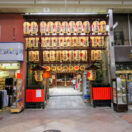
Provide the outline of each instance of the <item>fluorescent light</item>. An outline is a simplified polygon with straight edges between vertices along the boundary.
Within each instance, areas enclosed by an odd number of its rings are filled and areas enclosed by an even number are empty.
[[[7,5],[12,4],[34,4],[34,2],[32,1],[7,1],[3,2],[5,1],[0,1],[0,4],[9,4]]]
[[[25,13],[25,15],[93,15],[98,13],[92,12],[90,13]]]
[[[124,1],[123,4],[126,5],[132,5],[132,1]]]
[[[120,1],[80,1],[80,4],[84,4],[93,5],[121,5],[123,3]]]
[[[36,1],[36,4],[54,4],[52,5],[56,4],[58,5],[61,4],[59,5],[64,4],[79,4],[79,2],[77,1]]]

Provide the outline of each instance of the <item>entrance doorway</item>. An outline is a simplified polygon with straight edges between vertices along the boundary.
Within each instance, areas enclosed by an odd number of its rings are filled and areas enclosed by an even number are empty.
[[[67,87],[68,86],[72,86],[72,81],[74,77],[74,73],[57,73],[57,87],[63,86]]]

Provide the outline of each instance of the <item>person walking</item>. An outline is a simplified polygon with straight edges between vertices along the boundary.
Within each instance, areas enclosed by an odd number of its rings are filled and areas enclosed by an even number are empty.
[[[74,78],[72,81],[74,90],[75,90],[75,86],[76,82]]]

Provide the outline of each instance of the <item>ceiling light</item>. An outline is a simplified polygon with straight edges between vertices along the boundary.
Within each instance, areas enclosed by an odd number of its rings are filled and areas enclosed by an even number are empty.
[[[120,1],[80,1],[80,4],[84,4],[93,5],[121,5],[123,3]]]
[[[25,13],[25,15],[93,15],[98,13],[92,12],[90,13]]]
[[[12,4],[12,5],[15,4],[34,4],[34,2],[32,1],[0,1],[0,4],[9,4],[7,5]]]
[[[56,4],[58,5],[61,4],[59,5],[64,4],[75,4],[73,5],[78,4],[79,4],[78,1],[36,1],[36,4],[51,4],[49,5],[53,4],[52,5]]]

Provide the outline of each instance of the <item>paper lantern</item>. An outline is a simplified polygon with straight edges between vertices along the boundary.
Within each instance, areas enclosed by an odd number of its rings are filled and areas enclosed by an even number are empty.
[[[43,74],[43,78],[50,78],[51,76],[50,72],[48,71],[44,71]]]
[[[69,71],[73,71],[74,69],[74,67],[72,66],[70,66],[68,67]]]
[[[43,79],[42,74],[43,76],[43,71],[38,70],[36,71],[35,72],[35,79],[37,82],[41,82]]]
[[[99,22],[98,21],[94,21],[92,25],[93,29],[93,33],[99,33]]]
[[[98,37],[91,37],[92,47],[97,47],[97,39],[96,38]]]
[[[50,71],[51,67],[50,69],[50,66],[45,66],[44,69],[45,67],[46,71]]]
[[[61,59],[61,51],[56,51],[56,61],[59,61],[60,63]]]
[[[82,50],[80,54],[81,58],[81,61],[87,61],[87,53],[88,55],[87,50]]]
[[[94,51],[95,50],[91,50],[91,60],[94,61],[95,60]]]
[[[89,46],[88,37],[84,37],[84,43],[83,47],[88,47]]]
[[[75,59],[76,61],[80,61],[80,50],[76,50],[76,54]]]
[[[71,47],[71,38],[70,37],[66,37],[66,41],[67,45],[66,47]]]
[[[69,32],[71,33],[75,33],[76,31],[76,26],[75,21],[70,21],[69,24]]]
[[[55,61],[55,51],[50,51],[50,61]]]
[[[66,21],[62,22],[62,33],[68,33],[68,23],[69,22]]]
[[[60,21],[56,21],[54,25],[54,32],[56,33],[60,33],[61,31],[61,22]]]
[[[83,26],[82,21],[77,21],[76,24],[76,32],[78,33],[82,33]]]
[[[90,81],[94,81],[96,78],[96,70],[88,70],[87,76]]]
[[[37,34],[38,32],[38,26],[37,22],[31,22],[31,34]]]
[[[79,37],[79,42],[81,47],[86,47],[84,45],[84,41],[85,37]]]
[[[48,33],[53,33],[54,27],[54,23],[50,21],[47,23],[47,27]]]
[[[34,61],[38,62],[39,60],[39,51],[34,51],[35,58]]]
[[[57,67],[55,66],[51,66],[51,70],[54,71],[58,70],[57,69]]]
[[[57,66],[57,71],[59,71],[59,72],[63,70],[62,66]]]
[[[45,47],[49,48],[50,46],[50,41],[51,43],[50,38],[51,37],[45,37],[45,43],[46,41],[45,46]]]
[[[94,59],[97,60],[102,60],[102,51],[100,50],[95,50],[94,53]]]
[[[79,70],[79,66],[74,66],[74,70],[77,71]]]
[[[42,37],[41,40],[41,46],[42,48],[46,48],[47,46],[47,45],[46,41],[44,37]]]
[[[80,70],[83,71],[85,71],[85,65],[81,65],[83,66],[80,66]]]
[[[89,21],[85,21],[84,23],[83,21],[83,29],[84,33],[89,33],[90,31],[90,25]]]
[[[77,47],[78,45],[78,38],[76,37],[72,37],[72,42],[71,47]]]
[[[68,51],[64,50],[63,53],[63,61],[68,61]]]
[[[95,37],[96,45],[98,47],[100,47],[100,37]]]
[[[52,47],[54,47],[54,49],[57,45],[57,39],[58,38],[54,37],[52,39]]]
[[[63,47],[64,45],[64,39],[65,38],[61,37],[59,39],[59,47]]]
[[[65,36],[63,42],[63,47],[65,47],[66,48],[68,43],[67,42],[67,38]]]
[[[64,72],[68,71],[68,66],[63,66],[63,70]]]
[[[35,75],[35,80],[39,82],[41,82],[43,79],[43,71],[47,70],[41,66],[38,65],[32,69],[34,71]]]
[[[49,57],[49,51],[43,51],[43,61],[45,62],[49,62],[50,58]]]
[[[33,47],[33,43],[34,39],[32,36],[30,39],[29,37],[29,48],[32,48]]]
[[[33,61],[38,62],[39,60],[39,51],[29,51],[29,61],[32,62]]]
[[[57,45],[56,45],[58,49],[60,46],[60,40],[58,36],[57,38]]]
[[[100,42],[99,43],[100,47],[104,47],[105,43],[104,45],[105,41],[104,43],[104,37],[100,37]]]
[[[32,47],[34,48],[38,48],[39,43],[39,39],[40,38],[37,37],[33,38],[32,42],[33,41]]]
[[[71,50],[70,54],[71,52],[71,61],[74,61],[74,50]]]
[[[41,34],[45,34],[47,31],[47,25],[45,21],[41,21],[43,22],[40,22],[40,32]]]
[[[100,21],[99,25],[99,29],[100,33],[105,33],[106,31],[106,21]]]
[[[25,35],[30,34],[30,30],[31,32],[30,27],[31,26],[29,22],[24,22],[23,27],[23,31]]]

